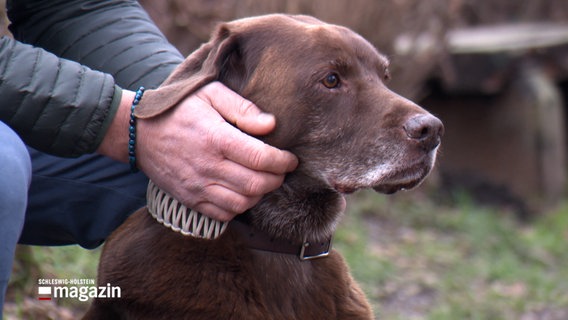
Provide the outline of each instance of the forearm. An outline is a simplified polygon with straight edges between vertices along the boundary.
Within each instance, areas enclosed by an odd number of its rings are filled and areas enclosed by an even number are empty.
[[[171,46],[136,1],[103,0],[61,1],[18,0],[8,2],[8,14],[12,23],[10,28],[16,39],[47,50],[59,57],[63,57],[112,75],[114,78],[93,71],[35,48],[27,47],[28,55],[34,56],[41,52],[42,57],[47,56],[50,63],[41,63],[42,75],[37,75],[34,70],[29,70],[30,60],[20,59],[18,63],[23,63],[22,73],[28,72],[30,83],[18,82],[19,76],[9,83],[0,83],[0,91],[3,97],[11,97],[12,104],[0,106],[0,119],[16,129],[28,145],[58,156],[76,156],[97,150],[116,159],[124,160],[121,147],[111,151],[110,145],[122,145],[121,138],[127,136],[127,126],[121,135],[115,131],[122,119],[119,112],[114,119],[119,104],[122,90],[114,86],[115,82],[122,87],[134,90],[143,85],[147,88],[156,88],[184,58]],[[2,54],[0,63],[14,63],[6,56],[12,54],[11,47],[22,45],[10,39]],[[41,129],[30,124],[47,118],[52,120]],[[58,105],[62,97],[65,103],[69,97],[74,97],[72,105]],[[3,68],[2,79],[15,77]],[[94,85],[88,83],[95,78],[103,81]],[[43,88],[58,94],[52,98]],[[34,79],[37,87],[32,88],[30,79]],[[75,68],[75,73],[60,72]],[[77,114],[81,117],[69,116]]]
[[[42,151],[59,156],[72,157],[95,151],[102,139],[103,134],[111,123],[118,104],[112,104],[118,101],[120,93],[111,76],[89,69],[74,62],[59,58],[49,52],[20,43],[12,39],[5,37],[0,39],[0,96],[3,100],[0,104],[0,119],[16,131],[27,144]]]
[[[8,1],[8,14],[12,23],[10,28],[16,39],[45,49],[61,57],[76,61],[93,69],[113,75],[117,84],[124,88],[135,90],[140,86],[156,88],[184,58],[167,40],[136,1],[126,0],[55,0],[46,1],[26,0]]]
[[[97,150],[97,152],[104,155],[121,162],[128,162],[129,125],[130,111],[135,94],[134,92],[127,90],[122,90],[122,92],[117,110],[113,119],[102,141]]]

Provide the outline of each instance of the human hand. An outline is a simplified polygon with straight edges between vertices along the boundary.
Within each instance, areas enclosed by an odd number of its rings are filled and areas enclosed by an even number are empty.
[[[155,117],[137,120],[137,147],[136,151],[138,167],[147,174],[154,183],[183,204],[217,220],[226,221],[254,206],[263,195],[278,188],[282,184],[285,174],[295,169],[298,163],[297,158],[289,152],[276,149],[249,135],[264,135],[270,133],[275,127],[275,118],[271,115],[264,113],[254,105],[218,82],[214,82],[205,86],[185,99],[175,107]]]

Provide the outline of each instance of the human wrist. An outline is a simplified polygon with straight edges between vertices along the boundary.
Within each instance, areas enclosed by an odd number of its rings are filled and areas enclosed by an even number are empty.
[[[130,90],[122,89],[122,93],[120,98],[120,102],[114,116],[102,141],[97,150],[97,152],[116,160],[123,162],[129,162],[128,148],[129,138],[129,126],[131,107],[133,101],[136,93]]]
[[[106,135],[108,130],[114,119],[119,108],[121,102],[123,90],[117,85],[114,86],[114,91],[111,102],[106,113],[106,117],[101,125],[100,130],[97,136],[95,144],[97,147],[101,145],[103,139]]]
[[[136,92],[135,96],[133,100],[130,108],[129,125],[129,138],[128,147],[129,163],[131,171],[134,173],[138,171],[136,155],[136,136],[137,138],[136,126],[137,120],[135,116],[135,109],[142,98],[145,90],[145,88],[141,86]]]

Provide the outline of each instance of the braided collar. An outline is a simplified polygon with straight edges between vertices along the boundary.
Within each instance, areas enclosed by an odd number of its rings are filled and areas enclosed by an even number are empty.
[[[190,236],[203,239],[214,240],[224,233],[229,227],[240,235],[241,240],[251,249],[279,253],[296,255],[302,260],[309,260],[328,256],[331,250],[332,242],[331,238],[322,241],[312,242],[305,240],[299,243],[295,243],[284,239],[276,239],[264,232],[256,229],[246,222],[236,219],[230,222],[223,222],[215,220],[185,206],[162,190],[160,189],[150,180],[147,191],[147,208],[152,217],[160,223],[174,231],[186,236]]]
[[[191,236],[204,239],[212,240],[217,238],[227,229],[228,223],[215,220],[185,206],[165,192],[160,189],[150,180],[147,191],[147,207],[150,214],[160,223],[169,228],[186,236]]]

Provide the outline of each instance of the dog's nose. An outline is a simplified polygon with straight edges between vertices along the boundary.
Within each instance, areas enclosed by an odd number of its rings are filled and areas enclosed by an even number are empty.
[[[444,132],[444,127],[441,121],[435,116],[428,114],[421,114],[412,117],[406,121],[403,127],[408,137],[419,143],[422,148],[428,151],[432,150],[440,144],[442,136]]]

